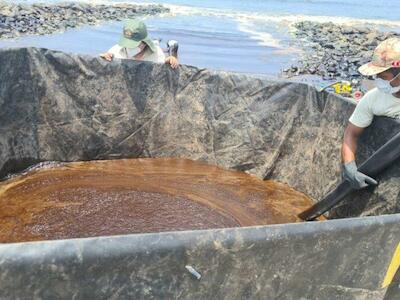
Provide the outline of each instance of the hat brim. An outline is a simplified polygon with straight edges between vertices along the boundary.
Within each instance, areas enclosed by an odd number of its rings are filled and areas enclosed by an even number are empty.
[[[386,67],[381,67],[373,65],[372,61],[371,63],[370,61],[369,63],[362,65],[358,70],[361,74],[365,76],[369,76],[376,75],[390,69],[391,67],[392,66]]]
[[[141,42],[142,42],[146,43],[152,52],[156,52],[156,47],[153,41],[148,37],[143,40],[137,41],[130,39],[124,38],[126,37],[121,37],[121,38],[118,44],[119,46],[127,48],[135,48],[139,46]]]
[[[147,44],[152,52],[156,52],[156,47],[154,43],[150,37],[148,37],[144,39],[143,42]]]
[[[127,48],[134,48],[138,47],[141,41],[137,41],[130,39],[124,38],[126,37],[121,37],[121,38],[118,44],[119,46]]]

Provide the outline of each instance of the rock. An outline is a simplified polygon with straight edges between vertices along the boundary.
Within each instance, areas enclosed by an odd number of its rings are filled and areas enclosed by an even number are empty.
[[[354,44],[357,45],[362,45],[364,42],[364,40],[360,38],[354,38],[353,41]]]
[[[336,73],[336,68],[332,67],[330,67],[326,70],[330,73]]]
[[[19,35],[19,33],[25,34],[35,32],[39,34],[43,34],[44,30],[39,28],[42,24],[46,23],[46,33],[52,33],[63,29],[76,27],[85,24],[96,24],[100,21],[136,17],[138,13],[145,15],[154,14],[168,11],[169,9],[159,5],[140,6],[132,4],[127,4],[122,6],[102,5],[95,5],[80,3],[58,3],[60,4],[48,5],[43,4],[23,5],[3,4],[0,6],[0,24],[6,24],[11,28],[10,37],[14,37]],[[3,15],[5,19],[4,23],[1,20]]]
[[[355,29],[353,30],[360,34],[365,34],[363,35],[370,33],[371,30],[368,28],[364,26],[354,26],[353,28]]]
[[[375,30],[373,31],[372,31],[365,35],[365,38],[370,40],[374,40],[378,39],[379,36],[383,36],[381,35],[383,34]]]
[[[350,34],[354,34],[355,32],[355,30],[353,28],[349,27],[345,27],[341,29],[341,33],[349,35]]]
[[[337,62],[335,61],[329,61],[328,64],[329,67],[336,67],[337,66]]]
[[[317,70],[315,69],[317,68],[312,67],[308,69],[308,72],[311,74],[315,74]]]
[[[308,61],[310,65],[324,65],[314,69],[307,67],[303,71],[310,74],[318,74],[322,76],[338,78],[346,78],[350,79],[359,78],[360,74],[357,72],[357,68],[368,61],[379,42],[396,34],[392,32],[384,33],[364,27],[358,26],[338,26],[332,23],[324,23],[324,24],[309,22],[300,22],[295,24],[296,30],[295,35],[303,37],[303,41],[302,45],[306,55],[299,60],[299,66],[301,61]]]
[[[361,75],[358,71],[354,70],[350,70],[348,73],[349,78],[350,77],[354,77],[352,78],[356,77],[360,77]],[[354,81],[354,84],[357,85],[358,85],[359,82],[358,81]]]
[[[329,43],[327,44],[326,44],[323,46],[327,49],[334,49],[337,47],[333,44]]]

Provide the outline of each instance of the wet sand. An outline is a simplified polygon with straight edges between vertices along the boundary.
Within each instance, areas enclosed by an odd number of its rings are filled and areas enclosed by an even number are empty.
[[[308,197],[282,184],[271,181],[265,181],[242,172],[224,170],[218,167],[188,160],[161,158],[159,159],[133,159],[68,163],[60,167],[36,170],[0,183],[0,242],[15,242],[86,237],[123,234],[234,227],[299,222],[297,215],[313,203]]]

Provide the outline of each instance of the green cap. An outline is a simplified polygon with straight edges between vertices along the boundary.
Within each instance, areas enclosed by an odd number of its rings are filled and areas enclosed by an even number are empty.
[[[118,44],[122,47],[131,48],[137,48],[141,41],[148,45],[152,52],[156,51],[155,45],[148,35],[146,25],[141,21],[131,19],[133,20],[127,20],[124,22],[123,35],[120,40]]]

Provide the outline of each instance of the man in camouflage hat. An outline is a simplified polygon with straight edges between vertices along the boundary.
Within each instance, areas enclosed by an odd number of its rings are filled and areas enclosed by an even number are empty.
[[[355,161],[355,156],[357,148],[357,141],[363,130],[371,124],[374,116],[384,116],[394,118],[400,118],[400,38],[391,38],[378,45],[373,54],[372,61],[359,68],[360,73],[366,76],[374,76],[376,87],[368,92],[359,102],[349,120],[349,123],[345,131],[342,147],[343,177],[351,183],[352,187],[358,189],[363,188],[371,184],[376,186],[377,182],[374,179],[358,171]]]
[[[130,59],[148,61],[156,63],[165,63],[170,64],[173,69],[177,68],[179,64],[176,56],[169,56],[167,58],[163,51],[159,45],[158,41],[154,41],[149,37],[146,26],[142,21],[136,20],[128,20],[124,23],[123,34],[118,44],[114,46],[105,53],[100,55],[103,58],[109,61],[113,60],[113,58],[126,59]]]

